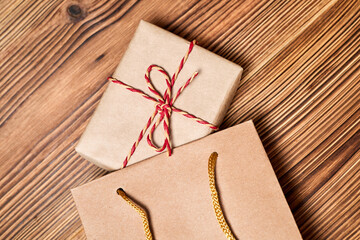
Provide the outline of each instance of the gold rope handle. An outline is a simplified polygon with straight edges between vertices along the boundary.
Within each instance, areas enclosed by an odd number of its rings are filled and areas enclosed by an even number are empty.
[[[147,216],[146,211],[139,206],[130,199],[126,194],[122,188],[118,188],[120,189],[117,189],[117,194],[121,196],[126,202],[138,212],[142,219],[144,230],[146,236],[146,240],[151,240],[153,239],[151,231],[149,225],[148,217]]]
[[[212,200],[213,205],[218,222],[222,230],[225,234],[228,240],[236,240],[229,227],[225,219],[221,208],[215,183],[215,168],[218,155],[215,151],[209,156],[208,167],[209,182]],[[147,240],[151,240],[153,239],[149,224],[148,218],[145,210],[140,207],[129,198],[126,194],[123,189],[119,188],[117,192],[127,203],[137,211],[142,218],[145,235]]]
[[[213,205],[218,222],[222,230],[225,234],[228,240],[235,240],[235,238],[230,229],[225,219],[221,208],[215,183],[215,168],[218,155],[215,151],[210,155],[208,163],[208,168],[209,182],[212,200]]]

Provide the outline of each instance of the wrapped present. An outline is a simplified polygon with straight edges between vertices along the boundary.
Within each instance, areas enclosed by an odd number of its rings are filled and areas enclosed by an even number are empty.
[[[171,156],[171,149],[208,135],[219,126],[233,97],[238,86],[242,71],[241,67],[199,46],[194,42],[189,42],[175,35],[149,23],[141,21],[129,46],[113,76],[94,114],[76,147],[76,151],[85,158],[97,165],[108,170],[116,170],[148,158],[165,151]]]
[[[170,160],[163,154],[154,157],[71,190],[88,239],[205,239],[209,240],[216,239],[286,240],[290,239],[295,240],[302,239],[293,217],[274,172],[253,124],[249,121],[222,131],[215,133],[196,141],[177,148]]]

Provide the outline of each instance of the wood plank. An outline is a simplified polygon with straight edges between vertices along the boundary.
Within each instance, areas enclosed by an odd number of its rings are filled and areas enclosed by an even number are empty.
[[[359,1],[324,0],[298,1],[164,1],[66,0],[0,1],[0,165],[0,239],[86,239],[69,189],[106,174],[106,172],[90,164],[75,153],[74,148],[98,102],[106,85],[106,77],[111,75],[125,50],[140,19],[152,22],[189,40],[196,38],[200,45],[244,67],[245,71],[241,85],[223,123],[224,128],[253,118],[304,239],[360,239],[359,182],[360,160],[360,107]]]

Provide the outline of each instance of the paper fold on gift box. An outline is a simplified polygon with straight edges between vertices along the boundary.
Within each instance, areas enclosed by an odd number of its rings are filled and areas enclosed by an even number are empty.
[[[116,190],[121,187],[131,197],[147,210],[150,219],[150,223],[155,239],[192,239],[211,240],[225,239],[225,235],[218,224],[212,204],[208,175],[208,158],[212,152],[218,152],[218,158],[215,170],[216,182],[224,215],[237,239],[246,240],[299,240],[301,236],[273,170],[252,122],[249,121],[211,135],[189,144],[178,147],[176,152],[170,159],[163,154],[111,174],[72,190],[72,193],[88,239],[145,239],[141,218],[136,211],[117,195]]]
[[[77,146],[76,151],[85,158],[99,166],[108,170],[115,170],[122,167],[123,162],[147,121],[154,111],[154,103],[135,93],[129,91],[115,83],[110,83]],[[183,68],[173,88],[173,95],[195,71],[200,72],[192,83],[184,90],[176,101],[174,106],[216,125],[220,125],[222,120],[238,86],[242,71],[241,67],[199,46],[195,46]],[[152,96],[145,82],[144,76],[147,69],[152,63],[162,67],[172,76],[178,67],[182,58],[186,53],[189,47],[189,42],[175,35],[149,23],[141,21],[129,46],[113,76],[118,79],[135,88],[139,89]],[[170,117],[171,140],[173,147],[179,146],[205,136],[211,133],[211,129],[175,112]],[[147,145],[146,139],[142,139],[128,165],[135,163],[158,154]],[[166,86],[164,76],[153,70],[150,75],[153,83],[160,93],[165,91]],[[155,132],[154,138],[156,143],[162,144],[164,137],[163,128],[161,124]]]

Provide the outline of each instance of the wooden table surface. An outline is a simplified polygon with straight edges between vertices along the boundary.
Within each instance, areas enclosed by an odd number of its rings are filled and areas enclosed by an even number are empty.
[[[360,2],[335,0],[281,1],[253,0],[231,1],[177,1],[49,0],[1,0],[0,5],[0,125],[0,239],[86,239],[85,235],[69,189],[105,175],[104,171],[80,157],[74,149],[107,84],[106,77],[111,75],[122,56],[140,19],[147,20],[189,40],[196,38],[200,45],[242,66],[244,70],[242,81],[222,126],[224,128],[253,119],[304,239],[360,239],[360,17]]]

